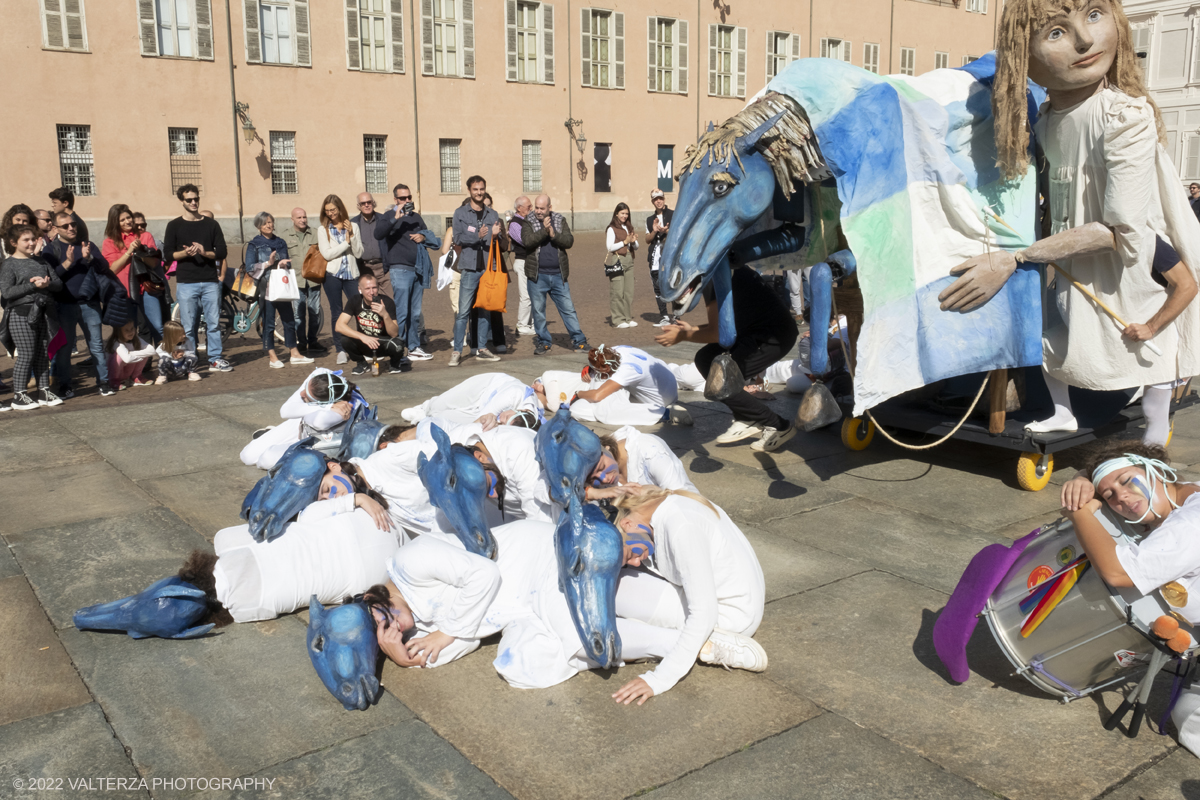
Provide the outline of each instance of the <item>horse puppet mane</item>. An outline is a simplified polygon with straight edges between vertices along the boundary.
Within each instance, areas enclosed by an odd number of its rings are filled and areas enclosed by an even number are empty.
[[[785,197],[789,198],[796,183],[815,181],[825,165],[806,113],[791,97],[775,92],[768,92],[716,128],[706,131],[696,144],[687,147],[681,174],[701,168],[707,157],[710,165],[720,163],[728,167],[732,156],[744,170],[735,140],[754,130],[778,114],[783,114],[771,131],[760,139],[757,148],[767,160]]]

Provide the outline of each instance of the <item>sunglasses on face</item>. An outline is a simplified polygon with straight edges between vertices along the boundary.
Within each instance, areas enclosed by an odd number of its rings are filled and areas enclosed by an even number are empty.
[[[412,199],[411,195],[403,196],[396,195],[395,198],[398,201],[407,201]]]
[[[64,223],[57,226],[64,229],[75,229],[78,227],[76,223],[70,222]]]
[[[364,201],[357,204],[361,207],[362,206],[375,205],[375,201]]]
[[[183,202],[188,204],[195,203],[199,203],[199,196],[195,197],[187,197],[183,198]]]

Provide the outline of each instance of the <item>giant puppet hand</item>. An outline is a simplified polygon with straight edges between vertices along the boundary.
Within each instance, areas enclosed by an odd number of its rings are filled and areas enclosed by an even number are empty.
[[[951,274],[959,276],[957,280],[939,294],[938,298],[941,302],[940,310],[969,311],[985,303],[995,295],[1017,268],[1017,262],[1012,253],[1004,250],[997,250],[971,258],[951,269]]]

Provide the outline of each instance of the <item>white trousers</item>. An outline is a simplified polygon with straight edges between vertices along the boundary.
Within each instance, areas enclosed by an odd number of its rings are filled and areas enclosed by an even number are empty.
[[[302,419],[286,419],[256,439],[251,440],[241,451],[240,457],[243,464],[265,470],[273,468],[285,451],[299,440]]]
[[[510,279],[518,284],[519,298],[517,321],[517,327],[532,328],[531,305],[528,288],[528,282],[526,278],[524,269],[525,259],[514,259]]]

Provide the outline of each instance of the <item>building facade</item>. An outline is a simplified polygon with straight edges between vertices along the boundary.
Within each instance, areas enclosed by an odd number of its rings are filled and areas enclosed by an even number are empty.
[[[1147,87],[1159,107],[1167,134],[1166,149],[1178,169],[1181,180],[1186,183],[1200,180],[1200,3],[1183,0],[1132,0],[1124,5],[1132,27],[1134,44],[1142,63]]]
[[[832,56],[880,73],[918,74],[937,67],[959,66],[993,48],[998,7],[990,0],[778,0],[756,3],[608,0],[538,2],[522,0],[10,0],[0,45],[20,75],[0,128],[4,207],[16,201],[44,207],[48,190],[63,184],[74,188],[78,212],[87,220],[103,220],[110,205],[121,201],[146,214],[155,228],[180,212],[173,190],[186,182],[201,186],[203,208],[212,209],[232,239],[255,234],[247,221],[262,209],[284,218],[299,204],[315,216],[325,195],[335,192],[352,208],[354,195],[368,188],[386,205],[394,183],[408,184],[427,220],[438,229],[466,196],[465,179],[481,173],[501,208],[521,194],[545,194],[582,229],[603,227],[619,201],[646,210],[653,187],[673,192],[674,163],[709,123],[732,115],[778,71],[797,58]]]

